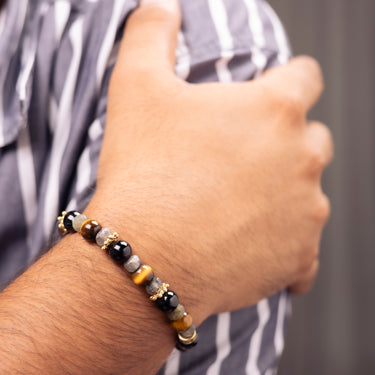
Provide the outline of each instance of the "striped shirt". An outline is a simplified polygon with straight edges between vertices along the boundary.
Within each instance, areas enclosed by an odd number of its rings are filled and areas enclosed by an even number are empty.
[[[37,259],[55,240],[55,217],[64,209],[84,210],[95,189],[97,163],[105,124],[108,81],[115,61],[120,39],[128,14],[138,5],[136,0],[9,0],[0,14],[0,195],[1,199],[0,222],[0,290]],[[213,81],[241,81],[256,78],[267,68],[286,62],[290,54],[287,40],[282,25],[269,5],[264,0],[182,0],[183,21],[177,49],[176,73],[182,78],[195,83]],[[183,374],[196,375],[237,374],[274,374],[283,348],[286,318],[288,310],[288,294],[284,291],[251,307],[210,317],[200,327],[200,344],[195,350],[181,354],[174,350],[158,374],[162,375]]]

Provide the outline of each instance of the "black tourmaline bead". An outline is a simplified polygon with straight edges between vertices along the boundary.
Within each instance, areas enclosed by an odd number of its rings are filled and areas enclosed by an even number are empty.
[[[166,291],[162,297],[157,299],[156,302],[159,309],[167,313],[172,311],[176,308],[179,303],[179,300],[177,294],[176,294],[172,291]]]
[[[193,343],[189,344],[185,344],[178,340],[177,339],[176,348],[179,350],[184,352],[192,348],[197,345],[198,341],[198,339],[196,339]]]
[[[132,254],[132,250],[130,245],[127,242],[123,241],[119,241],[112,244],[109,249],[109,253],[112,259],[117,262],[120,263],[124,263],[129,259]]]
[[[73,220],[76,216],[80,215],[80,213],[76,211],[69,211],[71,212],[67,212],[63,220],[64,226],[68,232],[75,232],[74,228],[73,227]]]

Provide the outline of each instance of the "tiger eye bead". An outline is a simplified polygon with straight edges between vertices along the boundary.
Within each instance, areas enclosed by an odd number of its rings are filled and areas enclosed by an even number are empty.
[[[75,217],[79,216],[81,214],[77,211],[70,211],[65,214],[63,221],[64,226],[67,231],[71,233],[74,232],[75,232],[73,225],[73,221]]]
[[[177,331],[184,331],[188,329],[189,329],[193,322],[193,320],[191,315],[185,312],[181,318],[172,322],[171,323],[172,327]]]
[[[96,236],[101,229],[102,227],[97,221],[89,219],[84,222],[83,223],[80,230],[81,235],[87,240],[91,241],[95,241]]]
[[[132,278],[133,282],[137,285],[142,285],[151,282],[154,276],[153,272],[151,267],[147,265],[142,265],[132,276]]]
[[[178,296],[172,291],[166,291],[168,292],[164,293],[162,297],[157,299],[156,303],[160,310],[161,310],[168,313],[172,311],[178,306],[179,302]]]

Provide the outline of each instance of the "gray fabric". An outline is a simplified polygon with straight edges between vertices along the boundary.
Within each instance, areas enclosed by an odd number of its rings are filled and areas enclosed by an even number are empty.
[[[324,174],[323,188],[331,200],[332,213],[328,225],[323,234],[320,261],[320,270],[314,289],[308,295],[294,300],[293,318],[288,329],[288,338],[280,374],[285,375],[332,375],[375,374],[374,342],[375,332],[375,300],[374,296],[375,276],[375,123],[375,0],[344,1],[340,0],[274,0],[274,4],[287,28],[296,54],[304,53],[314,56],[321,64],[325,79],[325,93],[309,117],[325,122],[332,131],[335,144],[335,156],[333,162]]]
[[[95,190],[96,170],[105,122],[107,87],[114,61],[113,57],[127,16],[138,4],[135,0],[99,0],[95,1],[61,0],[22,0],[8,1],[5,30],[0,37],[0,190],[2,202],[0,213],[0,283],[3,289],[22,269],[29,267],[56,239],[55,217],[64,209],[84,209]],[[238,81],[251,79],[260,74],[264,68],[284,62],[286,45],[280,46],[275,35],[277,26],[265,2],[260,0],[235,0],[195,1],[187,0],[181,2],[183,12],[182,37],[177,52],[176,71],[181,71],[185,64],[185,78],[191,82],[204,82],[228,79]],[[249,308],[208,318],[199,328],[201,340],[197,349],[181,355],[175,350],[159,374],[272,374],[276,366],[283,344],[288,298],[286,291]],[[255,9],[266,44],[257,47],[249,17],[249,9]],[[224,73],[216,62],[228,53],[232,56]],[[229,32],[233,44],[228,47],[220,38],[225,29]],[[254,61],[260,55],[264,57],[263,67]],[[224,9],[227,19],[223,21],[219,8]]]

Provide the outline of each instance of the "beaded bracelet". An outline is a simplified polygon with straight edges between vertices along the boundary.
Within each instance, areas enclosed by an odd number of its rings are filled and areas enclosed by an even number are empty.
[[[176,348],[182,351],[185,351],[195,346],[198,341],[198,335],[191,315],[185,311],[184,305],[179,304],[179,299],[176,293],[168,289],[170,285],[162,282],[159,277],[155,276],[150,266],[141,264],[140,258],[136,255],[132,255],[132,247],[126,242],[119,239],[119,235],[107,228],[102,228],[97,221],[89,219],[83,214],[76,211],[63,212],[58,218],[58,229],[61,236],[70,233],[79,232],[86,240],[94,242],[110,255],[115,262],[121,265],[130,273],[133,281],[137,285],[143,285],[151,300],[154,301],[159,309],[166,313],[171,325],[175,329],[177,336],[177,341]]]

